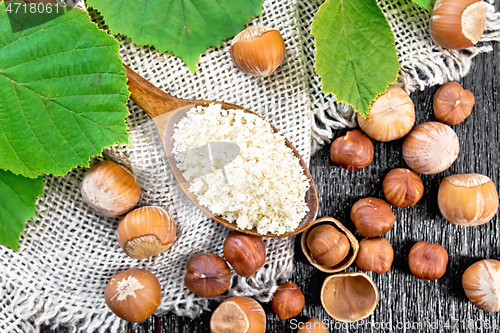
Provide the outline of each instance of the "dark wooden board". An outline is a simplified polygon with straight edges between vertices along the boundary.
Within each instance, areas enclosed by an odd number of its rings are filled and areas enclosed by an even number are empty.
[[[394,265],[388,273],[381,275],[371,274],[380,291],[381,297],[378,307],[372,316],[347,328],[335,329],[335,323],[320,306],[319,291],[323,281],[328,274],[319,271],[311,266],[302,254],[298,237],[296,241],[296,260],[292,280],[305,292],[306,306],[296,320],[303,321],[310,317],[318,317],[324,320],[330,320],[333,327],[330,331],[384,332],[390,327],[395,331],[418,332],[487,332],[500,331],[500,314],[481,311],[468,302],[461,285],[462,272],[472,263],[483,258],[500,258],[500,223],[498,215],[486,225],[468,228],[451,225],[442,218],[437,207],[437,192],[440,180],[449,174],[475,172],[488,175],[498,187],[500,183],[500,46],[495,43],[493,52],[477,56],[474,60],[471,71],[461,82],[464,87],[472,91],[476,99],[472,115],[463,123],[453,127],[460,139],[460,153],[456,162],[445,172],[435,175],[422,175],[425,188],[424,198],[413,208],[394,208],[397,220],[395,226],[386,236],[393,245],[395,252]],[[401,153],[401,140],[389,143],[375,143],[375,161],[366,169],[350,173],[334,165],[329,158],[329,145],[325,146],[312,159],[310,168],[318,189],[320,207],[318,217],[330,215],[344,222],[351,231],[356,231],[349,218],[350,207],[359,198],[368,196],[383,197],[381,186],[383,178],[390,169],[405,166]],[[442,244],[449,251],[449,263],[445,277],[433,282],[418,280],[412,276],[408,268],[407,255],[411,246],[420,239]],[[199,333],[210,332],[208,325],[211,313],[206,312],[197,319],[180,318],[170,313],[158,318],[152,318],[145,323],[130,325],[128,331],[136,333],[146,332]],[[417,116],[417,124],[434,119],[432,111],[432,99],[438,87],[434,86],[412,94]],[[267,314],[267,332],[276,333],[295,332],[292,320],[281,321],[273,313],[269,304],[264,304]],[[61,333],[69,331],[63,327],[53,330],[44,326],[42,333]],[[346,130],[336,132],[337,136],[345,134]],[[348,270],[357,270],[353,266]]]

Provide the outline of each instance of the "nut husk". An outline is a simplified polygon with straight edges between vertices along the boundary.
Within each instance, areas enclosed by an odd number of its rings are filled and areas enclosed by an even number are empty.
[[[324,272],[331,273],[335,273],[344,270],[350,266],[354,261],[358,253],[359,248],[359,244],[356,238],[347,228],[343,226],[341,222],[332,217],[327,216],[315,220],[311,227],[302,233],[301,240],[301,244],[302,250],[304,254],[310,263],[315,267]],[[346,257],[339,263],[333,267],[329,266],[322,265],[315,261],[311,254],[309,249],[307,245],[307,238],[310,232],[313,228],[325,224],[332,226],[345,235],[349,241],[350,245],[349,251]]]
[[[365,318],[372,314],[376,307],[380,297],[378,288],[373,281],[367,274],[358,272],[349,272],[332,275],[326,278],[323,284],[320,297],[323,307],[330,316],[337,320],[345,322],[354,322]]]

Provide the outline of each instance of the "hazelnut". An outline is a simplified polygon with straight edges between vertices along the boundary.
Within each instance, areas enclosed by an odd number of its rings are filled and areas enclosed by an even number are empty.
[[[230,297],[224,301],[216,308],[211,317],[210,322],[210,329],[211,333],[264,333],[266,330],[266,315],[264,310],[258,302],[248,297]]]
[[[265,246],[261,238],[257,236],[244,234],[236,231],[230,233],[224,242],[223,249],[225,259],[226,259],[233,268],[237,274],[243,277],[248,277],[254,274],[256,270],[260,268],[265,264],[266,254]]]
[[[352,207],[350,216],[360,235],[367,237],[375,237],[386,233],[394,226],[395,220],[395,216],[389,204],[383,200],[377,198],[369,197],[358,200]]]
[[[366,167],[372,163],[374,155],[374,150],[372,141],[358,129],[347,132],[345,136],[338,137],[331,145],[330,155],[333,162],[350,171],[362,169]]]
[[[308,234],[306,242],[312,258],[321,265],[332,267],[338,264],[344,260],[348,254],[350,249],[350,243],[346,236],[333,226],[327,224],[323,224],[313,228]]]
[[[455,161],[458,156],[459,150],[459,142],[456,133],[447,125],[437,122],[426,122],[415,127],[404,140],[402,150],[404,160],[410,168],[419,173],[426,174],[434,174],[446,170]]]
[[[275,313],[280,319],[285,320],[297,316],[302,310],[305,304],[305,298],[302,292],[297,285],[290,281],[280,285],[275,293],[271,302],[272,307]]]
[[[434,115],[440,121],[450,125],[455,125],[460,123],[470,115],[475,102],[474,96],[469,90],[465,90],[458,82],[449,82],[442,85],[437,91],[434,97],[433,103]]]
[[[320,296],[323,307],[330,316],[335,319],[344,322],[354,322],[366,318],[373,313],[379,301],[380,297],[379,290],[371,278],[367,274],[359,272],[350,272],[346,273],[334,274],[326,278],[322,286]]]
[[[158,279],[151,273],[145,270],[136,268],[132,268],[118,274],[111,279],[106,286],[104,291],[104,295],[107,306],[119,317],[124,320],[131,322],[141,322],[147,319],[155,312],[159,305],[161,300],[161,288]]]
[[[436,44],[444,48],[459,50],[471,47],[478,43],[485,29],[486,17],[485,3],[481,0],[437,0],[435,3],[430,23],[430,33],[431,37]]]
[[[496,312],[500,311],[500,261],[492,259],[485,259],[477,262],[468,267],[463,274],[462,279],[462,285],[469,300],[477,307],[485,311],[492,312]]]
[[[193,256],[186,264],[187,273],[184,280],[186,287],[192,292],[198,296],[206,298],[216,297],[227,291],[230,286],[230,270],[224,259],[213,253],[204,253]]]
[[[279,31],[265,26],[256,25],[250,26],[235,36],[231,42],[230,53],[234,65],[244,73],[250,75],[264,77],[269,75],[280,65],[284,58],[286,50],[284,41]]]
[[[360,248],[355,262],[357,267],[364,272],[369,272],[373,271],[378,274],[386,273],[390,268],[392,264],[394,256],[394,251],[389,241],[385,237],[362,239],[359,244]]]
[[[322,271],[328,273],[335,273],[344,270],[350,266],[354,261],[358,252],[359,244],[355,236],[339,221],[331,217],[327,216],[315,220],[313,224],[309,229],[302,233],[301,240],[301,247],[305,256],[312,265]],[[344,237],[347,237],[347,251],[344,256],[345,241]],[[334,262],[338,263],[334,265],[329,264]],[[318,261],[326,263],[321,265]],[[344,258],[337,262],[341,257]]]
[[[299,328],[297,332],[298,333],[329,333],[328,327],[320,320],[316,318],[312,318],[307,321],[307,322],[303,324],[299,324]]]
[[[444,178],[441,182],[438,193],[438,205],[441,213],[448,222],[459,225],[470,226],[482,225],[490,221],[496,213],[498,209],[498,194],[495,186],[489,177],[479,174],[459,174]]]
[[[419,279],[430,280],[435,280],[440,278],[445,274],[448,261],[448,253],[440,244],[434,244],[424,241],[419,241],[411,248],[408,259],[409,263],[409,267],[412,274]]]
[[[117,234],[117,238],[120,246],[129,257],[136,259],[144,259],[158,254],[166,250],[171,247],[175,239],[176,233],[176,224],[172,217],[167,211],[160,207],[151,206],[138,208],[128,213],[121,221],[118,227]]]
[[[385,93],[381,95],[372,103],[369,115],[364,119],[359,113],[356,118],[360,127],[371,139],[384,142],[395,140],[404,137],[411,129],[415,122],[414,104],[407,93],[401,88],[394,86],[390,86]]]
[[[111,161],[103,161],[98,163],[88,170],[85,175],[81,184],[81,189],[83,201],[91,207],[94,211],[106,217],[116,217],[121,216],[129,211],[136,206],[141,194],[141,187],[130,171],[126,168]]]
[[[424,185],[419,175],[411,170],[402,168],[392,169],[385,177],[382,186],[386,200],[393,205],[400,207],[406,207],[413,206],[422,198],[424,191]]]

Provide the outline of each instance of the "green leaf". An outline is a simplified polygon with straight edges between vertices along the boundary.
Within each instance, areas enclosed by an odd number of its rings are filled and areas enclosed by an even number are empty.
[[[414,3],[425,9],[430,12],[431,10],[432,12],[432,7],[431,5],[433,1],[434,0],[410,0]]]
[[[98,29],[84,10],[65,8],[63,15],[39,25],[37,14],[10,15],[10,19],[16,19],[15,25],[32,27],[14,33],[4,3],[0,2],[0,114],[0,168],[32,178],[42,174],[64,175],[75,166],[88,166],[90,157],[101,153],[103,148],[117,142],[125,143],[128,139],[125,117],[129,114],[126,105],[129,94],[126,83],[126,75],[118,54],[119,43],[105,32]]]
[[[353,106],[355,110],[365,116],[369,113],[371,102],[380,94],[384,93],[388,85],[396,81],[398,73],[400,67],[394,42],[394,36],[382,12],[374,0],[326,0],[317,13],[312,24],[311,33],[315,36],[316,56],[315,70],[321,76],[323,93],[334,93],[338,101],[346,103]]]
[[[260,15],[263,0],[150,0],[146,1],[128,0],[87,0],[87,5],[96,9],[103,15],[111,33],[128,35],[135,44],[154,46],[160,52],[170,52],[176,56],[180,57],[194,74],[199,55],[210,47],[218,47],[226,39],[234,36],[242,30],[247,22],[254,16]]]
[[[35,203],[37,197],[43,194],[43,189],[44,185],[42,176],[34,179],[27,178],[19,175],[15,175],[9,171],[0,170],[0,244],[11,248],[16,251],[19,251],[18,240],[20,235],[23,230],[23,225],[26,220],[34,217],[36,208]]]

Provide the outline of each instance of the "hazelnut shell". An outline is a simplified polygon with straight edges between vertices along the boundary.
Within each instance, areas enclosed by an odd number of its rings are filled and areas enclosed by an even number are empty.
[[[496,312],[500,311],[500,261],[493,259],[485,259],[477,262],[468,267],[463,274],[462,279],[462,285],[469,300],[477,307],[485,311],[492,312]]]
[[[444,124],[437,122],[426,122],[415,127],[406,137],[403,143],[402,149],[403,157],[405,161],[411,169],[419,173],[426,174],[433,174],[441,172],[449,168],[452,163],[457,159],[459,151],[459,140],[452,128]]]
[[[216,308],[212,314],[210,322],[210,329],[211,333],[225,333],[229,332],[234,333],[265,333],[266,329],[266,315],[264,310],[260,304],[252,298],[246,297],[230,297],[224,301]]]
[[[445,177],[441,182],[438,193],[438,205],[441,213],[446,220],[451,223],[464,226],[473,226],[485,224],[491,220],[497,212],[499,203],[498,193],[494,184],[490,178],[484,175],[478,174],[459,174]]]
[[[297,332],[298,333],[330,333],[327,326],[324,323],[324,322],[316,318],[311,318],[300,327],[299,328]]]
[[[359,248],[359,244],[355,236],[339,221],[332,217],[327,216],[315,220],[311,227],[302,233],[301,240],[301,247],[304,254],[310,263],[315,267],[324,272],[329,273],[334,273],[342,271],[346,269],[351,266],[355,259],[358,253]],[[322,265],[316,262],[312,256],[309,249],[307,245],[307,238],[310,232],[314,227],[318,226],[326,224],[334,227],[345,235],[349,241],[350,245],[349,251],[347,255],[341,262],[336,265],[332,267]]]
[[[328,314],[335,319],[344,322],[354,322],[366,318],[372,314],[378,304],[380,297],[378,288],[373,281],[367,274],[359,272],[349,272],[345,273],[335,274],[326,278],[322,286],[320,296],[323,307]]]
[[[374,150],[372,141],[364,134],[359,130],[355,129],[346,133],[346,135],[339,137],[331,144],[330,155],[333,162],[350,171],[362,169],[368,166],[372,163],[374,156]]]

